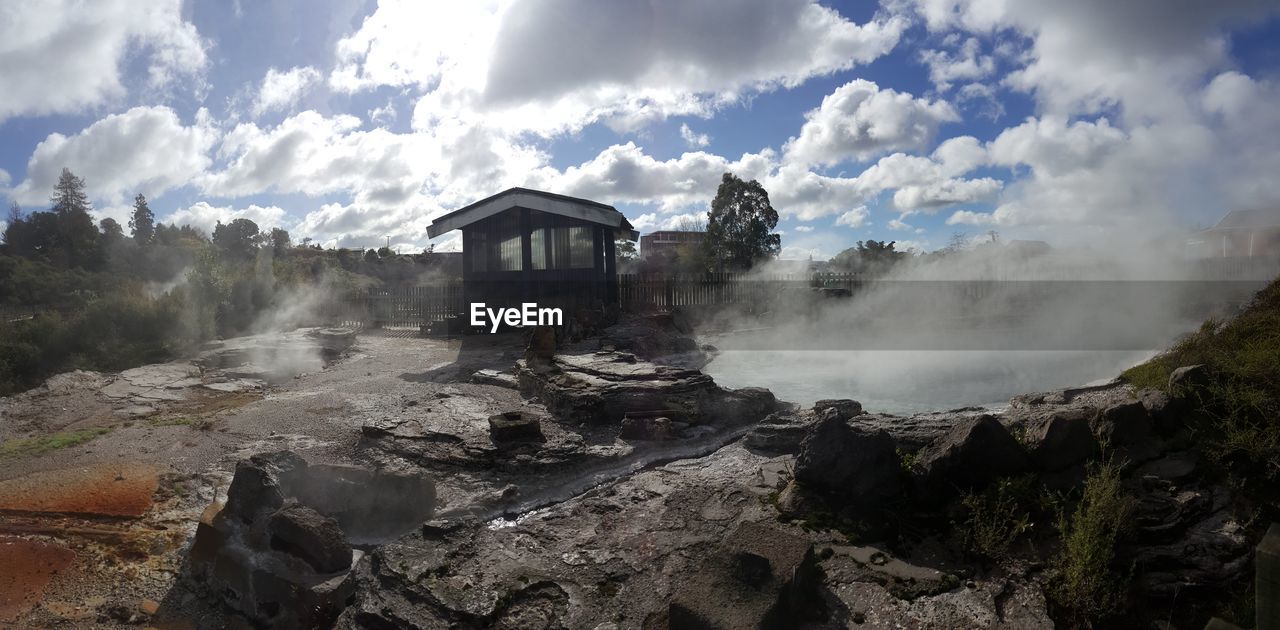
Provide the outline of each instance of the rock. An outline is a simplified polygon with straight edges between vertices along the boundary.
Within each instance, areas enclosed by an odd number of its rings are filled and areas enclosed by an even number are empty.
[[[729,535],[721,549],[713,553],[694,574],[673,584],[674,594],[667,610],[670,630],[718,628],[779,628],[792,627],[802,620],[821,618],[822,608],[817,589],[821,580],[811,542],[803,537],[765,523],[745,523]]]
[[[1032,464],[1042,471],[1049,472],[1062,470],[1096,456],[1098,452],[1098,446],[1089,424],[1090,417],[1085,410],[1068,410],[1045,417],[1037,418],[1028,422],[1024,439]]]
[[[261,516],[274,511],[284,504],[284,496],[276,479],[265,467],[250,461],[243,460],[237,463],[233,479],[228,489],[226,505],[223,511],[226,516],[236,518],[245,523],[251,523]]]
[[[802,441],[809,430],[808,426],[800,424],[759,424],[752,428],[745,437],[744,442],[749,447],[771,453],[780,453],[793,454],[798,452]]]
[[[149,616],[153,616],[158,612],[160,605],[157,601],[149,599],[143,599],[139,604],[138,608],[141,613]]]
[[[927,495],[948,496],[958,489],[969,489],[983,486],[999,477],[1015,475],[1028,470],[1031,464],[1021,446],[993,416],[981,415],[967,419],[920,452],[915,471],[922,488]]]
[[[491,438],[496,443],[541,441],[545,439],[541,430],[539,419],[532,414],[522,411],[510,411],[490,416],[488,420]]]
[[[1176,483],[1180,482],[1192,476],[1198,466],[1198,455],[1193,451],[1184,451],[1176,453],[1171,453],[1161,458],[1145,463],[1133,471],[1132,476],[1139,479],[1146,477],[1151,477]]]
[[[309,331],[306,335],[315,340],[323,353],[330,356],[338,355],[348,350],[356,343],[356,330],[352,328],[344,328],[332,327],[330,328],[320,328]]]
[[[665,417],[629,416],[623,419],[619,435],[622,439],[637,440],[668,440],[675,436],[671,420]]]
[[[821,415],[826,409],[835,409],[843,419],[846,419],[863,414],[863,409],[861,403],[855,400],[849,399],[823,399],[814,403],[813,408],[815,415]]]
[[[887,433],[849,425],[835,410],[828,410],[820,421],[810,430],[801,443],[795,466],[795,478],[800,482],[822,488],[862,504],[874,504],[899,492],[902,487],[902,471],[893,441]]]
[[[1134,461],[1144,461],[1158,455],[1160,451],[1158,440],[1153,434],[1151,419],[1142,403],[1135,400],[1114,404],[1104,409],[1092,419],[1091,427],[1099,442],[1108,447],[1120,450],[1125,457]]]
[[[1190,589],[1230,584],[1241,578],[1249,569],[1253,553],[1245,528],[1232,516],[1228,491],[1219,485],[1209,490],[1160,488],[1153,489],[1140,497],[1134,520],[1139,528],[1132,548],[1122,549],[1124,560],[1143,568],[1137,579],[1138,586],[1150,597],[1171,598]]]
[[[296,503],[289,503],[272,514],[267,521],[267,529],[270,536],[269,543],[272,549],[300,558],[318,573],[327,574],[345,570],[351,566],[351,548],[336,520],[325,516],[306,506]]]
[[[1168,382],[1168,390],[1173,397],[1184,398],[1192,396],[1210,383],[1210,375],[1207,366],[1199,364],[1176,368],[1171,372]]]
[[[1185,417],[1189,411],[1189,406],[1184,399],[1175,399],[1165,392],[1154,389],[1146,389],[1137,393],[1137,397],[1151,419],[1153,428],[1159,435],[1170,436],[1178,432],[1185,424]]]
[[[512,375],[489,369],[482,369],[475,372],[471,378],[471,382],[478,384],[484,384],[513,389],[517,389],[518,385],[516,378]]]
[[[873,430],[882,430],[888,433],[900,449],[907,452],[917,452],[945,435],[955,427],[968,419],[984,414],[986,410],[970,410],[969,409],[915,414],[906,417],[888,414],[864,413],[851,419],[850,424]]]

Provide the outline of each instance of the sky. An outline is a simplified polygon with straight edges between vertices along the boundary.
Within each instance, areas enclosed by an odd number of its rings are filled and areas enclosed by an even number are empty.
[[[84,178],[97,215],[126,223],[135,194],[145,194],[158,218],[203,228],[242,217],[327,246],[458,249],[456,232],[428,241],[426,228],[434,217],[515,185],[612,203],[643,233],[703,217],[725,171],[762,183],[778,211],[784,258],[829,257],[862,239],[889,240],[924,252],[945,246],[955,234],[1068,243],[1119,243],[1211,225],[1229,210],[1280,207],[1280,3],[1275,0],[889,0],[845,3],[802,0],[489,1],[353,0],[39,0],[0,3],[0,195],[28,212],[47,209],[53,186],[64,166]]]

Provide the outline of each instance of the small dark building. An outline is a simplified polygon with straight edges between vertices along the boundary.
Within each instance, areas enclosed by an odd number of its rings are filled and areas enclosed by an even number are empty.
[[[523,188],[511,188],[437,218],[427,229],[432,238],[456,229],[463,231],[462,273],[466,303],[485,302],[488,306],[516,307],[532,301],[542,307],[560,307],[568,316],[584,308],[594,309],[618,304],[615,239],[637,240],[638,235],[624,215],[611,206],[594,201]]]

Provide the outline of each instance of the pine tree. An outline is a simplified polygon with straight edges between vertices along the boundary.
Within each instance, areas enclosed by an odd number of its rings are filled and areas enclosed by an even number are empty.
[[[152,243],[155,233],[154,215],[148,206],[146,198],[142,194],[138,194],[135,199],[134,211],[129,224],[134,241],[140,245],[146,245]]]
[[[52,210],[57,220],[58,228],[58,244],[63,263],[69,266],[91,266],[96,260],[98,251],[97,242],[99,233],[89,212],[91,208],[85,189],[85,180],[74,175],[69,169],[63,168],[52,199]]]

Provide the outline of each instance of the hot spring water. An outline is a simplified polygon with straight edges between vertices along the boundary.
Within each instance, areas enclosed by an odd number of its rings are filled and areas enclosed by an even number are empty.
[[[779,399],[807,406],[823,398],[851,398],[860,401],[868,411],[907,414],[972,406],[1002,407],[1014,395],[1089,384],[1114,378],[1125,369],[1152,357],[1153,351],[982,350],[724,350],[703,369],[720,385],[728,387],[760,386],[770,389]]]

